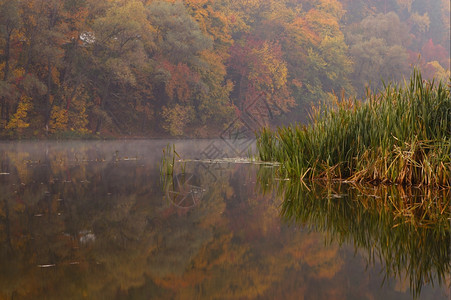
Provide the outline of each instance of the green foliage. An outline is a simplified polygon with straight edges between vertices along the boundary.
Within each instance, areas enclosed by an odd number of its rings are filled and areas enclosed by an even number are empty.
[[[375,16],[369,16],[363,20],[358,27],[348,33],[347,39],[350,46],[349,51],[353,58],[355,63],[354,72],[354,86],[358,87],[361,96],[364,95],[365,88],[369,87],[374,90],[381,87],[380,83],[382,78],[388,80],[399,82],[408,71],[408,56],[406,48],[409,42],[409,37],[407,25],[403,24],[396,13],[391,12],[386,14],[379,14]]]
[[[172,148],[169,143],[164,150],[163,148],[163,155],[160,164],[160,177],[164,178],[163,179],[163,183],[167,181],[167,176],[171,176],[174,175],[175,163],[175,161],[176,155],[179,159],[180,157],[178,154],[175,149],[175,145],[173,143]]]
[[[204,35],[200,29],[198,24],[188,13],[183,3],[178,1],[173,3],[165,1],[155,1],[150,4],[147,9],[151,24],[156,28],[157,49],[157,53],[162,54],[176,64],[180,62],[189,64],[191,66],[199,66],[203,63],[199,58],[200,52],[212,47],[212,40]]]

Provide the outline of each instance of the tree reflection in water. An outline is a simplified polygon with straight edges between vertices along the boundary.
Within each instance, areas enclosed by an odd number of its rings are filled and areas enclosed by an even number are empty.
[[[343,185],[328,187],[318,185],[308,186],[277,179],[273,168],[234,164],[201,164],[194,162],[187,164],[183,173],[179,168],[167,182],[174,194],[160,185],[159,162],[167,140],[142,142],[22,143],[0,145],[0,198],[0,299],[244,299],[366,299],[411,299],[410,291],[400,284],[390,287],[394,277],[411,281],[413,293],[433,298],[447,297],[448,293],[439,287],[433,289],[425,283],[429,280],[446,287],[449,282],[449,209],[446,203],[425,209],[428,202],[419,200],[435,198],[449,199],[449,192],[369,188],[359,190],[355,187]],[[176,146],[182,157],[189,157],[210,143],[182,141]],[[380,261],[385,268],[388,284],[381,286]],[[402,206],[406,199],[413,201],[415,210]],[[358,250],[356,256],[350,244]]]

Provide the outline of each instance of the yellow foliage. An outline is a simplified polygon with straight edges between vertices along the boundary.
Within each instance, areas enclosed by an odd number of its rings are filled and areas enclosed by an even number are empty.
[[[438,81],[447,82],[448,78],[450,78],[451,76],[451,72],[448,68],[448,70],[446,70],[442,67],[438,61],[431,61],[426,64],[427,67],[432,68],[432,69],[434,72],[433,77]]]
[[[4,74],[5,62],[0,62],[0,75],[3,79]]]
[[[203,33],[211,37],[214,41],[218,43],[217,47],[226,46],[222,49],[224,53],[232,43],[232,38],[229,31],[229,23],[225,15],[221,12],[213,8],[209,0],[184,0],[185,4],[193,10],[192,14],[194,18],[198,24]]]
[[[59,81],[60,73],[57,68],[51,68],[51,76],[54,83],[58,85],[61,83]]]
[[[272,45],[267,42],[265,42],[262,47],[252,49],[252,54],[253,54],[260,59],[258,66],[252,66],[249,75],[249,79],[259,83],[259,81],[263,81],[262,83],[273,92],[278,89],[282,88],[286,84],[287,80],[288,71],[287,67],[286,62],[276,55]]]
[[[338,20],[342,18],[345,12],[343,9],[342,5],[339,1],[335,0],[320,0],[318,5],[317,6],[320,10],[325,12],[331,15]]]
[[[312,9],[306,14],[306,19],[308,23],[319,35],[323,37],[329,35],[333,36],[340,33],[339,19],[333,18],[333,16],[326,12],[314,9]]]
[[[62,131],[67,129],[68,119],[68,111],[60,106],[54,106],[52,109],[50,118],[49,125],[50,132]]]
[[[413,2],[413,0],[397,0],[398,5],[403,8],[408,10],[409,13],[411,11],[411,7]]]
[[[31,98],[26,96],[22,96],[18,105],[16,112],[7,124],[6,129],[21,129],[29,127],[29,123],[26,120],[28,113],[31,109],[32,107]]]
[[[83,132],[87,132],[88,119],[88,115],[86,111],[87,106],[86,99],[86,95],[76,95],[72,100],[70,108],[68,112],[68,126],[72,130]]]
[[[183,106],[176,104],[173,108],[163,107],[162,116],[164,120],[163,128],[168,131],[171,135],[176,136],[183,135],[183,131],[186,125],[193,120],[194,116],[194,109],[190,106]]]
[[[18,69],[13,69],[12,72],[14,78],[19,78],[24,76],[25,74],[25,70],[22,68],[16,68]]]

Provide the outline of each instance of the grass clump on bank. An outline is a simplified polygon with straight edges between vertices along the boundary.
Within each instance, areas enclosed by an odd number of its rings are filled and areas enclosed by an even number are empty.
[[[410,79],[402,88],[388,84],[381,93],[368,93],[367,99],[363,102],[351,99],[338,102],[332,107],[314,109],[312,115],[312,124],[308,126],[296,125],[279,128],[275,133],[265,128],[257,134],[257,147],[260,159],[264,161],[280,161],[285,176],[300,178],[344,179],[355,182],[394,183],[405,185],[423,185],[445,187],[451,187],[451,102],[449,88],[442,83],[423,81],[420,71],[414,71]]]

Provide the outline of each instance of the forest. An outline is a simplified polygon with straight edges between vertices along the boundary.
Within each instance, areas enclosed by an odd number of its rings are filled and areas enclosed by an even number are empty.
[[[306,122],[310,106],[329,101],[337,94],[360,98],[370,89],[376,91],[383,88],[383,80],[402,83],[404,78],[408,78],[414,66],[420,68],[424,79],[449,81],[450,76],[450,4],[448,0],[218,0],[102,0],[0,0],[0,138],[95,137],[216,137],[257,98],[263,100],[267,109],[269,122],[277,125],[286,122]]]

